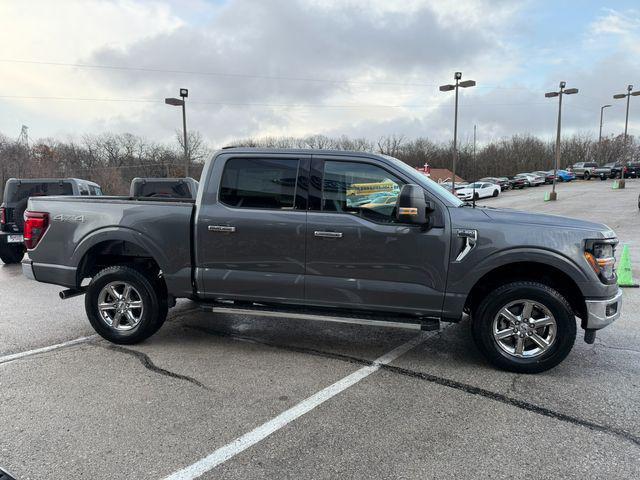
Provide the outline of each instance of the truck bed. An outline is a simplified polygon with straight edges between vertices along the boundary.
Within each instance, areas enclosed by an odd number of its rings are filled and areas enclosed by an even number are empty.
[[[49,214],[49,226],[36,248],[28,252],[33,276],[40,281],[78,288],[83,280],[82,266],[88,252],[134,251],[138,255],[143,251],[156,260],[171,291],[187,296],[191,295],[191,280],[192,216],[195,208],[193,199],[170,199],[162,198],[144,199],[120,196],[104,196],[100,197],[53,197],[31,198],[28,205],[28,211],[45,212]]]

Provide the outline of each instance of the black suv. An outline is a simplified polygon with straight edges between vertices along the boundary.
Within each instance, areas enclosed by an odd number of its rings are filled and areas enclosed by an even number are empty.
[[[74,195],[102,195],[101,187],[97,184],[89,181],[77,179],[18,179],[12,178],[7,181],[4,190],[3,201],[0,207],[0,258],[5,264],[14,263],[19,263],[22,259],[25,251],[23,233],[24,222],[23,215],[30,197],[45,196]]]

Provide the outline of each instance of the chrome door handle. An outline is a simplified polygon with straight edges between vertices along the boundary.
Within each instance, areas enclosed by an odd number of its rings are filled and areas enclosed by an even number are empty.
[[[209,225],[208,228],[209,231],[217,232],[232,233],[236,231],[236,227],[232,226],[216,225]]]
[[[321,231],[315,231],[313,236],[324,238],[342,238],[343,234],[343,233],[339,232]]]

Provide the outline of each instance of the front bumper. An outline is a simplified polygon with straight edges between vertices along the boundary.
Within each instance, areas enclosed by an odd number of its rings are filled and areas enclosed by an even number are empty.
[[[607,299],[589,300],[585,300],[588,314],[586,325],[586,329],[592,329],[594,330],[601,329],[618,319],[621,313],[622,303],[622,290],[618,288],[618,292],[612,297]]]

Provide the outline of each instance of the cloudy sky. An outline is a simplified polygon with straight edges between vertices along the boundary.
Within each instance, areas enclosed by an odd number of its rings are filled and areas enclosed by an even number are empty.
[[[361,0],[1,0],[0,13],[0,132],[15,138],[24,123],[34,138],[78,136],[85,133],[130,132],[155,140],[170,141],[181,121],[179,108],[164,105],[163,98],[177,94],[179,87],[189,87],[188,128],[199,130],[214,147],[249,136],[317,134],[363,136],[373,139],[388,133],[448,140],[452,134],[453,94],[438,92],[438,85],[451,82],[454,71],[462,71],[464,78],[476,80],[479,86],[462,91],[459,134],[468,138],[475,122],[483,139],[492,139],[516,133],[531,133],[550,137],[555,130],[557,99],[544,99],[544,92],[555,89],[560,79],[580,89],[579,94],[566,98],[563,121],[566,132],[579,131],[597,135],[600,105],[613,104],[605,113],[604,135],[617,134],[624,129],[624,101],[611,99],[632,82],[640,89],[640,5],[635,1],[605,1]],[[640,96],[631,99],[630,133],[640,134]]]

